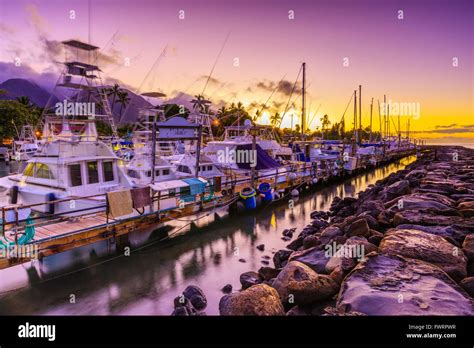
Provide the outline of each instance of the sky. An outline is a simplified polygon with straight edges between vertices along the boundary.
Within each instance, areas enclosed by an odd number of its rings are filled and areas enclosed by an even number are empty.
[[[13,77],[31,78],[39,84],[49,87],[55,84],[64,55],[61,40],[76,39],[102,47],[98,61],[108,82],[116,81],[138,93],[158,91],[166,94],[168,100],[174,101],[201,93],[213,102],[214,108],[240,100],[252,113],[266,105],[260,123],[268,123],[270,115],[278,111],[282,114],[288,105],[282,127],[301,123],[301,74],[290,97],[302,63],[306,62],[307,111],[311,130],[321,126],[320,117],[327,113],[331,122],[339,122],[344,115],[347,127],[352,127],[353,107],[350,101],[353,91],[362,85],[363,127],[370,124],[370,102],[374,97],[373,128],[378,129],[378,102],[383,102],[384,93],[392,103],[392,112],[396,105],[411,105],[400,117],[402,131],[410,118],[410,129],[417,137],[468,139],[474,138],[473,75],[473,2],[469,0],[290,0],[89,0],[44,0],[38,1],[0,0],[0,82]],[[392,130],[399,125],[394,112]]]

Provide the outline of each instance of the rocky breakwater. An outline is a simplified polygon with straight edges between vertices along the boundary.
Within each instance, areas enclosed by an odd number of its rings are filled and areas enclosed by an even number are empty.
[[[255,272],[245,272],[240,278],[243,289],[223,296],[219,304],[219,311],[223,315],[474,315],[474,150],[461,148],[433,147],[414,163],[378,182],[354,198],[334,198],[329,212],[312,212],[312,222],[293,238],[293,231],[283,231],[283,240],[293,239],[285,249],[275,252],[273,256],[274,267],[264,266]]]

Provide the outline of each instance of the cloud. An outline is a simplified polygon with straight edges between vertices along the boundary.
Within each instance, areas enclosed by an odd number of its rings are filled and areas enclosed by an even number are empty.
[[[412,131],[412,133],[421,134],[446,134],[467,133],[474,133],[474,125],[465,125],[451,124],[449,125],[436,125],[434,130],[430,130],[416,131]]]
[[[301,94],[301,88],[298,84],[294,87],[295,82],[291,82],[287,80],[281,80],[277,82],[273,81],[261,81],[256,84],[256,88],[270,92],[276,89],[277,89],[277,92],[281,93],[289,97],[293,89],[294,88],[293,95],[294,94]],[[252,89],[251,86],[250,89]]]
[[[30,67],[24,64],[20,66],[16,66],[12,63],[0,62],[0,83],[12,78],[20,78],[29,80],[33,81],[40,86],[48,90],[52,90],[58,77],[57,72],[47,72],[39,73],[34,70]]]
[[[29,16],[30,21],[33,25],[37,32],[44,34],[50,29],[50,28],[47,22],[42,16],[39,11],[37,6],[34,4],[28,4],[24,7],[26,11]]]
[[[201,80],[205,80],[206,81],[209,77],[209,83],[215,84],[218,85],[222,84],[222,81],[218,80],[218,79],[211,76],[210,78],[209,75],[202,75],[198,78]]]

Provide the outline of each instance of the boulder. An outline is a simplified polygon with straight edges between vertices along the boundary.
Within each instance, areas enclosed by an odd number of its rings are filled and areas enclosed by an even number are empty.
[[[337,268],[346,273],[356,266],[356,264],[364,258],[366,254],[379,250],[376,246],[370,243],[363,237],[354,236],[350,238],[342,245],[338,245],[335,243],[326,246],[326,256],[332,256],[326,265],[326,273],[332,273]]]
[[[320,241],[318,237],[314,235],[308,235],[310,236],[306,236],[303,240],[303,249],[308,249],[319,245],[320,243]]]
[[[461,287],[463,287],[466,292],[472,297],[474,297],[474,277],[466,277],[468,278],[464,278],[460,283]]]
[[[326,227],[326,228],[321,231],[321,234],[319,239],[321,245],[325,245],[333,241],[334,238],[338,236],[342,236],[343,235],[343,231],[338,227],[333,225],[333,226]]]
[[[460,216],[445,216],[437,214],[433,214],[428,212],[413,211],[407,210],[402,210],[395,214],[392,220],[392,225],[397,226],[403,224],[411,224],[429,226],[450,226],[457,225],[463,228],[474,229],[474,220],[471,221]]]
[[[259,277],[258,273],[251,271],[247,272],[245,272],[240,275],[240,282],[242,286],[242,289],[246,289],[254,285],[261,283],[261,279]]]
[[[219,311],[221,315],[249,315],[260,316],[281,315],[285,315],[284,309],[281,302],[277,291],[273,288],[265,284],[259,284],[251,287],[238,293],[229,294],[222,297],[219,303]]]
[[[439,267],[456,280],[460,280],[467,275],[467,259],[461,249],[448,242],[442,237],[416,230],[408,230],[392,229],[387,232],[381,242],[379,247],[381,252],[394,255],[398,255],[421,260],[431,263]]]
[[[361,236],[368,237],[370,234],[370,228],[368,224],[366,219],[362,218],[356,220],[349,226],[347,234],[349,236]]]
[[[390,185],[383,190],[382,195],[382,201],[391,200],[397,197],[410,193],[410,182],[407,180],[400,180]]]
[[[290,259],[289,257],[289,262],[293,261],[297,261],[302,263],[309,267],[317,273],[328,273],[325,271],[327,262],[329,261],[329,257],[326,255],[326,251],[318,249],[318,247],[314,247],[301,251],[297,251],[291,254]]]
[[[462,288],[457,285],[449,276],[438,267],[420,260],[406,258],[395,255],[387,255],[372,253],[351,272],[343,281],[337,302],[337,307],[340,312],[345,313],[356,311],[370,315],[457,315],[463,316],[474,315],[474,305],[473,301]]]
[[[258,270],[258,274],[261,279],[268,281],[272,279],[277,277],[281,270],[270,267],[264,267],[266,266],[262,267]]]
[[[417,230],[436,235],[440,236],[450,241],[454,241],[454,245],[460,246],[465,238],[469,231],[468,229],[463,229],[457,226],[427,226],[411,224],[402,224],[397,226],[397,229],[406,229]]]
[[[287,261],[290,256],[293,252],[292,250],[285,250],[283,249],[278,251],[274,254],[273,259],[274,264],[277,269],[284,267],[287,263]]]
[[[335,295],[339,289],[339,285],[327,275],[320,275],[304,264],[296,261],[290,261],[282,270],[272,285],[277,291],[283,303],[288,304],[305,305],[328,299]]]
[[[462,249],[465,254],[470,261],[474,260],[474,234],[471,234],[466,236],[462,245]]]
[[[458,208],[460,212],[463,216],[467,218],[474,217],[474,201],[466,201],[468,202],[463,202],[458,205]]]

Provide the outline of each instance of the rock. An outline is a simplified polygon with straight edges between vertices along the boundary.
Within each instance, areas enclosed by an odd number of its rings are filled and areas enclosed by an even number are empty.
[[[470,261],[474,260],[474,234],[471,234],[466,236],[464,241],[462,245],[462,249],[465,254]]]
[[[261,283],[258,273],[251,271],[247,272],[245,272],[240,275],[240,282],[242,286],[242,289],[246,289],[254,285]]]
[[[258,270],[258,274],[261,279],[268,281],[273,278],[276,278],[280,272],[282,270],[269,267],[262,267]]]
[[[401,196],[390,202],[385,205],[389,211],[394,213],[401,210],[406,210],[427,211],[440,214],[447,215],[459,215],[456,209],[446,204],[432,198],[431,198],[429,194],[413,194]],[[445,201],[448,201],[447,197]]]
[[[311,223],[311,226],[315,228],[316,230],[317,231],[324,228],[328,226],[328,222],[324,220],[317,218],[318,219],[314,219]]]
[[[188,297],[187,299],[184,295],[182,296],[177,296],[174,300],[174,307],[175,309],[179,307],[188,307],[190,304]]]
[[[318,237],[313,235],[309,235],[303,239],[303,249],[308,249],[316,246],[320,244],[319,238]]]
[[[359,212],[368,212],[372,217],[377,218],[378,215],[386,210],[386,209],[382,201],[378,200],[368,200],[361,202],[361,203],[358,209]]]
[[[339,286],[333,279],[326,275],[319,275],[306,265],[296,261],[290,261],[282,270],[273,283],[273,286],[277,291],[283,303],[288,304],[288,303],[300,305],[310,304],[314,302],[328,299],[337,293]]]
[[[205,298],[205,295],[203,291],[200,287],[192,285],[186,287],[182,294],[186,299],[191,300],[192,297],[196,295],[198,295],[204,298]]]
[[[439,236],[415,230],[406,230],[392,229],[387,232],[380,244],[380,250],[385,253],[389,254],[398,255],[421,260],[434,264],[442,269],[455,280],[459,280],[463,278],[467,275],[467,259],[461,249],[454,246],[448,242],[443,238]]]
[[[265,245],[263,244],[259,244],[261,245],[257,245],[256,248],[261,251],[264,251],[265,249]]]
[[[383,234],[379,232],[374,230],[370,230],[370,235],[368,239],[369,242],[377,246],[378,246],[384,235]]]
[[[261,263],[264,265],[269,265],[270,264],[269,261],[265,260],[261,260]]]
[[[471,297],[474,297],[474,277],[466,277],[468,278],[465,278],[460,282],[461,288],[462,286]]]
[[[352,311],[347,312],[343,312],[334,307],[327,307],[324,309],[324,313],[323,316],[367,316],[366,314],[358,312]]]
[[[193,307],[198,310],[203,310],[207,305],[207,299],[204,297],[200,295],[193,295],[195,296],[191,297],[190,301]]]
[[[391,200],[397,197],[410,193],[410,182],[407,180],[401,180],[399,181],[394,183],[384,189],[382,193],[383,198],[382,201]]]
[[[297,228],[292,228],[290,229],[286,229],[282,232],[283,236],[291,238],[293,237],[293,234],[296,229]]]
[[[277,269],[284,267],[287,263],[288,258],[289,258],[293,251],[289,250],[285,250],[283,249],[278,251],[274,254],[273,259],[274,264]]]
[[[186,288],[183,292],[183,296],[190,302],[195,309],[200,310],[204,309],[207,305],[207,300],[205,295],[201,288],[197,286],[191,285]],[[176,303],[176,298],[175,300],[175,305]]]
[[[325,247],[326,255],[331,257],[325,267],[327,273],[332,273],[337,267],[346,275],[351,269],[355,267],[358,262],[362,260],[366,254],[377,251],[379,249],[374,245],[370,243],[363,237],[354,236],[354,237],[349,238],[343,245],[334,243]]]
[[[326,250],[320,250],[316,247],[313,247],[302,251],[297,251],[291,254],[290,259],[289,257],[289,262],[293,261],[297,261],[302,263],[309,267],[317,273],[330,273],[326,271],[326,265],[330,258],[326,254]]]
[[[183,307],[179,307],[175,308],[171,315],[174,316],[187,316],[191,315],[187,307],[181,306]]]
[[[246,263],[246,260],[244,258],[240,258],[238,261],[242,263]]]
[[[362,262],[345,278],[338,296],[337,305],[338,310],[344,313],[355,311],[371,315],[458,315],[462,316],[474,315],[474,304],[471,298],[447,275],[438,267],[419,260],[406,258],[394,255],[378,255],[374,253],[367,256],[366,260]]]
[[[301,236],[300,236],[292,242],[286,246],[287,248],[295,251],[299,249],[298,248],[302,247],[303,245],[304,238]]]
[[[452,226],[456,225],[462,228],[474,229],[474,222],[459,216],[445,216],[437,214],[432,214],[427,212],[411,211],[407,210],[403,210],[396,213],[393,218],[392,221],[393,226],[397,226],[403,224],[411,224],[427,226]]]
[[[233,288],[231,284],[227,284],[221,289],[222,291],[223,292],[227,294],[232,292],[232,288]]]
[[[464,239],[469,232],[469,230],[461,228],[457,226],[426,226],[411,224],[402,224],[397,226],[397,229],[406,229],[417,230],[432,234],[438,235],[448,240],[455,240],[454,245],[461,246]]]
[[[335,226],[329,226],[322,230],[320,237],[320,243],[321,245],[325,245],[331,242],[338,236],[342,236],[343,232],[339,227]]]
[[[361,236],[368,237],[370,234],[370,228],[368,224],[366,219],[362,218],[355,221],[349,226],[347,235],[350,236]]]
[[[301,307],[297,305],[295,306],[294,306],[285,314],[288,316],[308,316],[312,314],[310,308],[302,307]]]
[[[458,205],[458,208],[462,215],[467,218],[472,217],[474,217],[474,201],[469,201],[467,202],[463,202]]]
[[[223,296],[219,303],[219,311],[221,315],[254,315],[258,316],[281,315],[285,315],[285,313],[277,291],[273,288],[265,284],[257,284],[241,292]]]

